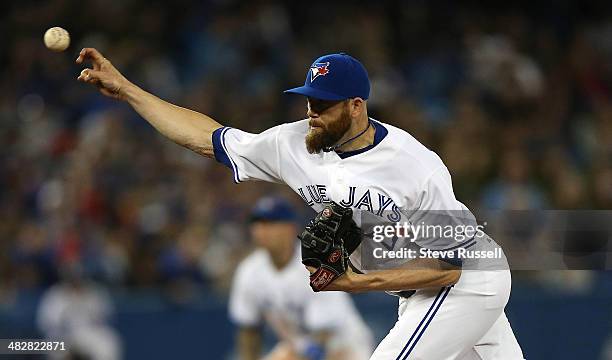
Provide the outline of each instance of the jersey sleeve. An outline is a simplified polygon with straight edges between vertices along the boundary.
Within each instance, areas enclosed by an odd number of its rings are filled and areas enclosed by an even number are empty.
[[[240,266],[237,270],[233,280],[229,298],[229,315],[231,320],[236,324],[240,326],[256,326],[260,324],[262,315],[258,306],[257,299],[254,292],[248,269]]]
[[[427,179],[422,189],[419,205],[419,209],[424,210],[431,210],[438,211],[442,210],[455,211],[466,209],[464,205],[459,202],[456,198],[453,190],[451,176],[446,166],[441,166],[432,173]]]
[[[280,125],[269,129],[259,134],[250,133],[229,127],[223,127],[218,129],[213,132],[212,137],[215,159],[232,170],[235,183],[250,180],[259,180],[277,183],[282,182],[280,170],[280,154],[278,137],[282,125]]]
[[[455,198],[450,174],[445,166],[441,166],[426,180],[419,195],[418,205],[410,216],[410,222],[416,226],[421,225],[425,229],[415,237],[416,244],[427,249],[438,250],[455,250],[463,246],[467,246],[474,238],[477,233],[476,228],[477,224],[474,216],[465,206]]]

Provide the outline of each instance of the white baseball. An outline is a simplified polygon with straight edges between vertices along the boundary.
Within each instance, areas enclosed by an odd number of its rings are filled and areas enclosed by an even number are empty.
[[[45,46],[49,49],[53,51],[59,52],[63,51],[69,47],[70,41],[70,36],[68,32],[64,29],[60,27],[52,27],[45,32],[44,36],[44,40]]]

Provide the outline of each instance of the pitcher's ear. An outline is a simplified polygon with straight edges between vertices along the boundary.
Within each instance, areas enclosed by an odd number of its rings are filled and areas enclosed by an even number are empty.
[[[348,100],[350,101],[349,105],[349,109],[353,116],[357,116],[361,114],[365,109],[366,101],[360,97],[356,97]]]

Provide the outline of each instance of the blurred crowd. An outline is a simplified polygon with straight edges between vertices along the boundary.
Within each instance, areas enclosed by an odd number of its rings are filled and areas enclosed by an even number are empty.
[[[81,47],[96,47],[133,82],[169,101],[205,113],[227,125],[253,132],[305,117],[305,99],[282,94],[282,90],[302,83],[309,64],[320,54],[345,51],[362,60],[369,72],[373,86],[368,107],[373,118],[401,127],[441,155],[452,173],[457,197],[470,208],[521,209],[612,209],[612,5],[560,2],[517,8],[461,5],[451,1],[406,1],[305,3],[272,1],[210,1],[176,0],[171,3],[138,0],[102,1],[53,0],[16,2],[0,15],[0,31],[6,35],[0,57],[0,254],[0,303],[8,303],[21,290],[49,288],[79,264],[81,274],[113,288],[146,288],[159,285],[183,302],[194,286],[225,292],[235,265],[251,248],[245,226],[250,207],[259,196],[273,192],[287,195],[306,219],[311,214],[299,198],[281,186],[261,183],[233,184],[229,169],[184,150],[159,135],[127,105],[103,97],[96,89],[75,81],[81,69],[73,63]],[[44,48],[41,35],[50,26],[63,26],[72,34],[72,46],[64,53],[53,53]]]

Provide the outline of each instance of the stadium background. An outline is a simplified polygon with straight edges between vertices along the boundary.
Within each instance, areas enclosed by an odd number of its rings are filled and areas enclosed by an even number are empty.
[[[228,169],[180,148],[159,135],[125,105],[104,98],[92,88],[76,82],[80,69],[73,61],[83,46],[97,47],[131,80],[168,101],[209,114],[224,124],[255,132],[305,116],[304,99],[283,95],[281,90],[302,82],[309,63],[322,53],[345,51],[359,58],[368,68],[373,85],[369,107],[373,117],[405,129],[441,155],[453,175],[456,196],[471,208],[524,209],[612,209],[612,5],[608,2],[557,1],[518,5],[508,2],[491,5],[445,1],[324,2],[234,1],[84,1],[58,0],[3,3],[0,22],[3,41],[0,64],[0,338],[39,337],[44,335],[36,320],[38,305],[45,292],[69,274],[95,280],[110,296],[113,305],[107,324],[120,336],[125,358],[190,358],[223,359],[231,355],[233,329],[226,316],[227,288],[237,262],[251,250],[245,224],[251,204],[262,194],[281,193],[292,199],[304,219],[312,215],[299,198],[280,186],[259,183],[233,184]],[[608,272],[514,272],[513,294],[506,311],[528,359],[612,359],[612,345],[608,342],[612,320],[612,275]],[[380,339],[395,321],[396,299],[382,294],[365,294],[354,298]],[[65,54],[50,53],[41,42],[46,28],[60,25],[71,31],[72,45]]]

